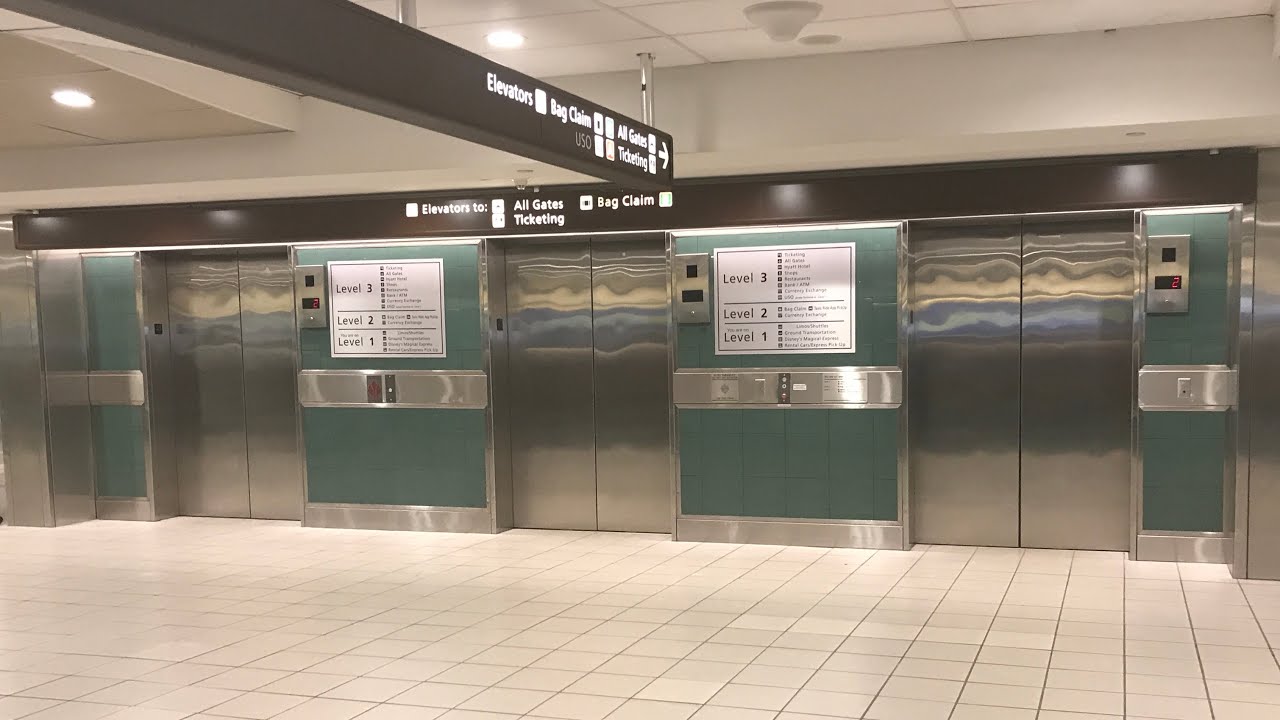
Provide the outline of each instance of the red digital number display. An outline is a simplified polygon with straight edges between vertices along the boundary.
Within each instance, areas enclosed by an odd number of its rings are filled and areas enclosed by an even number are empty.
[[[1156,276],[1154,279],[1154,290],[1179,290],[1183,287],[1182,283],[1183,277],[1180,275],[1169,275],[1165,276]]]

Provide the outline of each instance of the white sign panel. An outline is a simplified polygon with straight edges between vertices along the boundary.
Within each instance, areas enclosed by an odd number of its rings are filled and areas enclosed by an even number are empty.
[[[328,266],[331,354],[335,357],[417,357],[440,358],[446,355],[445,337],[443,262],[437,259],[424,260],[360,261],[329,262]]]
[[[714,255],[716,279],[716,354],[779,354],[846,353],[855,351],[855,243],[717,249]]]

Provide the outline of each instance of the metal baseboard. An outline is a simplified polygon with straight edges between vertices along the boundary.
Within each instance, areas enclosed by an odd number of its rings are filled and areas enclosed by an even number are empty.
[[[674,539],[687,542],[714,542],[867,549],[904,549],[904,536],[901,524],[894,522],[837,520],[821,519],[743,518],[716,516],[682,516],[677,518]]]
[[[324,528],[469,533],[493,533],[489,508],[463,508],[424,506],[367,505],[324,503],[308,503],[304,509],[302,525],[306,527]]]
[[[1147,532],[1138,534],[1135,560],[1150,561],[1213,563],[1221,564],[1230,562],[1233,555],[1234,538],[1222,533],[1164,533]]]
[[[146,497],[136,498],[129,498],[118,497],[114,498],[97,498],[95,503],[97,519],[104,520],[145,521],[153,521],[153,516],[151,503]]]

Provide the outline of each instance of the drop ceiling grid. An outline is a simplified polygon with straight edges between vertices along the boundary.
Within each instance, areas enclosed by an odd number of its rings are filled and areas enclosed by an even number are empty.
[[[1127,27],[1270,13],[1272,0],[971,0],[822,0],[822,15],[805,29],[804,35],[830,34],[842,37],[836,44],[817,46],[773,42],[746,20],[742,10],[757,0],[418,0],[419,23],[426,31],[533,75],[542,77],[633,69],[637,52],[654,52],[658,66],[667,66],[908,47],[946,43]],[[485,35],[495,29],[511,29],[527,35],[527,46],[514,50],[495,51],[486,46]],[[397,0],[356,0],[385,15],[394,15]]]

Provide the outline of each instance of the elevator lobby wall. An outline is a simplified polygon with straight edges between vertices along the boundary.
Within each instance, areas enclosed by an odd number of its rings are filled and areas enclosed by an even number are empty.
[[[156,434],[158,363],[145,352],[157,342],[156,324],[178,323],[146,303],[148,260],[175,255],[174,237],[217,238],[222,245],[189,252],[233,252],[236,245],[271,242],[288,255],[294,327],[290,339],[296,377],[298,503],[305,526],[491,532],[524,526],[550,527],[576,507],[570,528],[669,530],[680,540],[903,548],[919,542],[1092,548],[1097,538],[1040,539],[1016,529],[1035,515],[1002,517],[1014,529],[998,540],[973,540],[950,531],[973,523],[934,492],[963,480],[964,451],[940,434],[918,440],[917,431],[961,427],[969,420],[948,416],[945,389],[978,391],[937,353],[961,340],[946,312],[994,328],[968,310],[964,272],[930,233],[963,237],[965,223],[1015,223],[1001,261],[1016,269],[1020,297],[1041,278],[1060,277],[1061,306],[1037,325],[1021,305],[1011,347],[1050,347],[1093,314],[1118,334],[1106,343],[1123,365],[1116,381],[1119,431],[1104,454],[1119,483],[1105,510],[1121,518],[1104,546],[1144,559],[1221,561],[1252,547],[1252,567],[1266,573],[1267,555],[1248,504],[1268,488],[1250,456],[1251,416],[1230,406],[1198,410],[1140,405],[1139,374],[1248,370],[1245,336],[1254,327],[1251,232],[1257,155],[1244,151],[1126,159],[1087,159],[790,178],[748,179],[680,186],[660,204],[613,211],[579,209],[580,197],[612,198],[613,188],[543,188],[539,198],[567,206],[560,225],[493,228],[486,214],[425,213],[429,204],[485,205],[498,198],[513,206],[520,193],[466,193],[66,212],[18,218],[19,237],[43,286],[35,299],[44,338],[45,435],[53,448],[87,438],[92,452],[57,452],[40,502],[74,516],[155,519],[185,512],[162,498],[169,483]],[[855,246],[856,347],[826,354],[716,353],[717,325],[680,319],[682,263],[701,256],[713,274],[721,252],[830,245]],[[334,351],[334,329],[305,320],[303,299],[323,296],[334,263],[396,264],[438,262],[443,283],[444,352],[435,357],[345,356]],[[665,399],[653,428],[670,442],[631,443],[605,426],[618,401],[602,400],[619,381],[601,377],[601,365],[634,345],[668,361],[647,395]],[[1186,236],[1193,276],[1190,313],[1160,316],[1145,311],[1147,246]],[[645,505],[668,513],[636,529],[615,521],[607,458],[613,450],[667,460]],[[571,354],[596,369],[585,376],[571,434],[538,434],[556,392],[519,373]],[[1033,428],[1013,425],[1004,444],[1044,432],[1072,438],[1065,446],[1089,453],[1079,430],[1090,418],[1064,411]],[[1080,401],[1088,411],[1086,392],[1065,393],[1023,374],[1010,392],[1024,404]],[[1041,455],[1011,455],[1005,484],[1015,489],[1061,459],[1050,442]],[[790,382],[819,388],[829,374],[862,390],[834,400],[779,396]],[[667,331],[609,350],[611,318]],[[575,482],[526,471],[536,462],[573,456]],[[62,312],[63,277],[81,277],[81,313]],[[531,335],[526,320],[559,333],[587,329],[577,344]],[[95,401],[138,383],[147,390],[110,404]],[[627,279],[627,288],[596,288],[595,276]],[[712,383],[731,378],[744,392],[717,394]],[[544,501],[574,487],[574,508]],[[1101,265],[1069,248],[1110,253]],[[581,291],[544,282],[573,276]],[[1116,302],[1081,303],[1079,293]],[[56,524],[42,509],[33,524]]]

